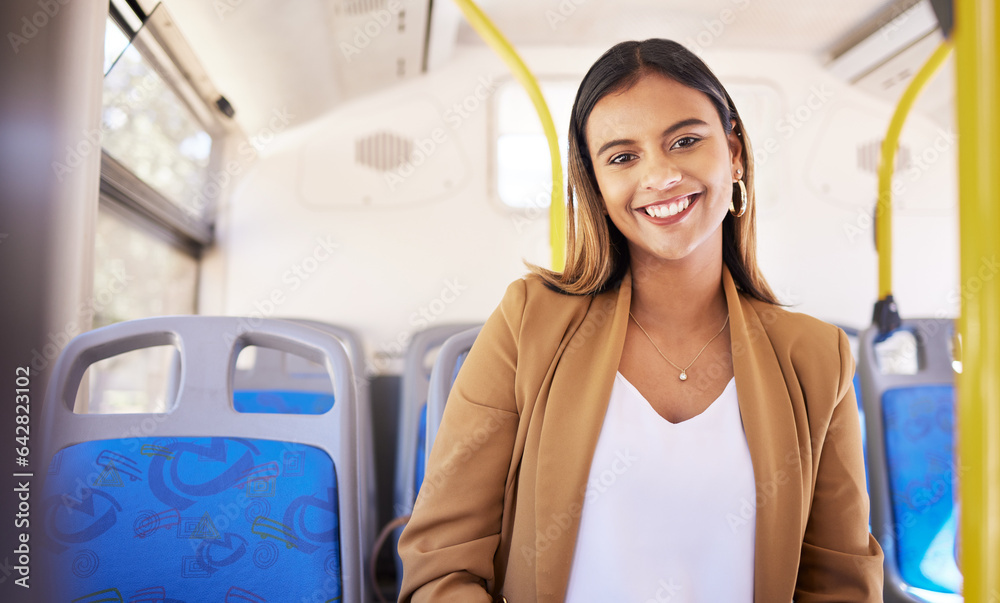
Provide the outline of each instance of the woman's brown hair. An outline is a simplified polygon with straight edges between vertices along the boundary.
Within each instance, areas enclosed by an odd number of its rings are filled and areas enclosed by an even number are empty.
[[[591,295],[618,285],[629,266],[628,241],[604,212],[604,205],[596,180],[585,135],[587,120],[596,103],[608,94],[631,88],[645,73],[656,72],[707,95],[715,106],[726,134],[735,131],[743,143],[742,163],[747,194],[747,210],[739,219],[728,213],[723,222],[723,260],[729,269],[738,288],[751,297],[774,304],[779,303],[757,266],[753,159],[752,150],[741,119],[732,100],[719,80],[698,57],[678,43],[663,38],[619,43],[606,52],[590,69],[582,81],[573,105],[569,133],[569,176],[567,217],[566,265],[561,273],[534,266],[529,267],[551,287],[566,294]],[[738,208],[741,203],[739,190],[734,186],[734,204]]]

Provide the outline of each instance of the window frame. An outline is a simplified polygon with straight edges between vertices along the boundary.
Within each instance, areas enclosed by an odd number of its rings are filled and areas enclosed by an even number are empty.
[[[212,85],[193,52],[180,34],[162,2],[148,15],[136,15],[143,27],[136,31],[114,2],[109,2],[109,16],[125,33],[130,43],[185,107],[196,122],[212,138],[212,147],[201,192],[203,199],[205,187],[224,164],[231,137],[241,132],[238,126],[216,106],[216,99],[222,98]],[[102,149],[100,187],[102,203],[113,199],[120,211],[126,210],[151,223],[152,231],[199,260],[204,249],[215,242],[215,218],[219,203],[227,190],[207,201],[199,216],[193,216],[177,203],[185,205],[193,199],[172,200],[144,181]]]
[[[224,164],[235,140],[243,137],[242,129],[219,105],[221,96],[213,86],[198,59],[182,36],[163,5],[159,3],[148,15],[131,2],[112,0],[109,4],[105,27],[118,26],[150,70],[154,71],[183,106],[197,125],[211,137],[212,145],[204,180],[195,198],[171,199],[138,176],[102,148],[100,170],[98,212],[107,212],[160,242],[164,242],[195,261],[195,284],[193,305],[196,310],[200,307],[204,252],[215,243],[215,225],[218,208],[231,190],[231,186],[219,187],[219,194],[207,195],[206,191]],[[205,207],[198,207],[199,199]],[[191,212],[195,206],[199,213]]]

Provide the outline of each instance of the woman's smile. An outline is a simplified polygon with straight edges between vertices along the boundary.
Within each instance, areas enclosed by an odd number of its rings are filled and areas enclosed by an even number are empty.
[[[659,225],[673,224],[682,220],[691,213],[690,211],[697,203],[701,196],[701,192],[696,192],[653,203],[642,207],[637,210],[640,214],[644,214],[652,223]]]

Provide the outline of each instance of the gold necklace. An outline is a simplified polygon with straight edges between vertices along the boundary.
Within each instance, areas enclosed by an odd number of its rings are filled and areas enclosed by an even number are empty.
[[[728,323],[729,317],[728,313],[725,321],[720,329],[701,349],[692,361],[685,367],[681,367],[674,363],[668,358],[663,353],[658,347],[643,327],[638,322],[630,310],[628,314],[644,334],[659,354],[670,364],[677,369],[681,371],[679,377],[680,381],[686,381],[688,377],[686,371],[694,364],[710,343],[720,335]]]

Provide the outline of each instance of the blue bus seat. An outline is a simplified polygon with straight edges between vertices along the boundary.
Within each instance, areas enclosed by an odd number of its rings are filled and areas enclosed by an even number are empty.
[[[960,602],[962,579],[956,560],[957,508],[957,478],[954,429],[955,405],[954,375],[949,345],[954,331],[953,321],[937,319],[904,320],[896,333],[909,332],[914,337],[916,358],[906,362],[917,367],[916,374],[895,374],[880,367],[876,346],[884,339],[873,326],[860,336],[859,373],[866,415],[873,532],[885,552],[885,602],[892,603]]]
[[[335,404],[330,379],[325,368],[302,357],[271,348],[258,348],[252,368],[242,369],[238,366],[234,375],[233,406],[240,412],[322,414]],[[286,318],[282,320],[313,328],[338,339],[346,349],[352,366],[355,385],[359,474],[359,490],[363,495],[360,505],[368,509],[377,509],[377,481],[374,454],[374,443],[369,380],[364,371],[365,363],[364,349],[359,334],[345,327],[309,319],[294,319]],[[363,549],[366,559],[374,544],[378,521],[377,512],[365,514],[366,523],[362,528]]]
[[[856,365],[856,369],[852,381],[855,393],[861,432],[863,453],[866,475],[866,489],[870,497],[871,493],[868,458],[868,447],[865,412],[864,405],[862,399],[862,391],[860,379],[860,374]],[[850,342],[854,358],[858,363],[859,341],[860,333],[858,329],[852,327],[841,325],[836,325],[844,331]],[[871,521],[869,515],[869,530],[871,530]]]
[[[860,375],[856,370],[853,380],[853,385],[855,392],[859,415],[859,420],[861,432],[864,463],[865,465],[866,489],[870,498],[871,494],[870,471],[869,466],[868,443],[865,413],[864,410],[861,389]],[[871,532],[871,516],[869,513],[869,529]]]
[[[443,407],[445,401],[438,401],[442,396],[446,400],[471,347],[471,342],[466,346],[467,333],[472,332],[472,342],[482,328],[476,327],[468,331],[458,334],[448,339],[440,351],[431,374],[428,398],[428,403],[422,407],[420,418],[414,487],[417,495],[424,480],[426,465],[430,452],[430,447],[427,442],[433,443],[433,439],[428,440],[428,414],[432,412],[432,408]],[[438,380],[435,372],[440,363],[442,373],[446,378],[449,374],[447,370],[448,365],[452,364],[453,368],[446,383],[442,385],[434,385]],[[458,357],[451,363],[455,350],[459,351]],[[437,419],[438,425],[441,419]]]
[[[421,427],[426,424],[427,400],[431,374],[435,356],[448,338],[475,326],[474,324],[449,324],[437,326],[415,333],[407,349],[402,379],[397,446],[397,456],[394,499],[394,515],[405,516],[411,512],[416,496],[418,482],[416,478],[417,466],[422,456],[421,442],[425,442],[425,431]]]
[[[475,326],[470,323],[437,325],[414,334],[407,349],[402,378],[397,443],[393,504],[393,511],[396,518],[410,515],[416,498],[417,489],[423,478],[426,415],[428,391],[435,355],[449,337]],[[397,583],[402,580],[402,565],[397,553],[396,557]],[[393,547],[395,551],[401,529],[396,529],[393,534]]]
[[[42,564],[60,579],[44,582],[43,601],[220,601],[247,602],[315,600],[359,603],[368,599],[360,530],[366,511],[359,496],[354,380],[347,352],[338,340],[303,325],[266,319],[248,330],[240,318],[187,316],[151,318],[115,324],[82,334],[69,342],[55,365],[43,409],[42,466],[49,468],[42,487],[40,513],[46,518],[40,535]],[[247,345],[270,347],[304,357],[327,368],[337,403],[320,415],[272,414],[265,418],[233,409],[231,390],[236,356]],[[156,345],[174,345],[180,358],[175,400],[164,414],[75,414],[76,393],[87,367],[103,359]]]
[[[442,346],[431,375],[428,397],[428,406],[426,432],[426,438],[427,444],[424,450],[424,460],[425,466],[428,459],[439,428],[449,394],[459,371],[481,330],[482,324],[455,335],[447,340]]]
[[[862,400],[862,393],[859,372],[856,368],[852,381],[855,393],[861,431],[863,452],[865,461],[866,477],[866,487],[869,494],[871,493],[869,480],[867,440],[864,406]],[[845,332],[851,345],[852,354],[856,360],[858,356],[859,340],[859,330],[853,327],[837,324],[837,326]]]

